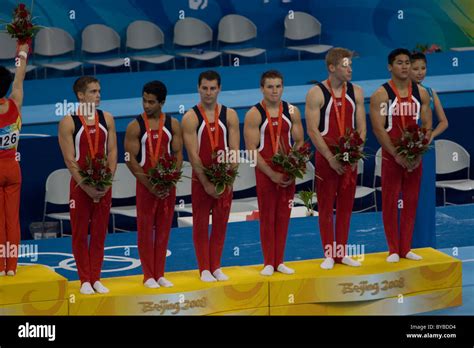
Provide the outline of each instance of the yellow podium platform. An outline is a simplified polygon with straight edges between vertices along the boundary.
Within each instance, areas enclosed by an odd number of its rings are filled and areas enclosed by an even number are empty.
[[[416,252],[424,258],[420,262],[403,259],[398,263],[386,263],[387,252],[366,255],[362,267],[356,268],[337,264],[333,270],[322,270],[319,266],[322,260],[309,260],[286,263],[297,271],[293,276],[276,273],[270,277],[261,276],[259,272],[262,266],[230,267],[224,269],[231,279],[226,282],[204,283],[199,280],[197,270],[191,271],[167,273],[166,277],[176,285],[171,288],[148,289],[142,286],[142,276],[103,279],[103,284],[110,288],[110,293],[103,295],[80,295],[79,290],[79,282],[70,282],[69,287],[69,315],[385,315],[408,315],[462,304],[462,265],[460,261],[431,248],[416,249]]]
[[[71,282],[69,286],[70,296],[69,315],[206,315],[219,313],[226,314],[255,314],[264,313],[268,316],[268,283],[266,279],[251,269],[243,267],[229,267],[224,270],[232,280],[216,283],[204,283],[199,280],[198,271],[188,271],[167,273],[165,277],[176,285],[170,288],[149,289],[144,287],[142,283],[143,276],[131,276],[127,277],[103,279],[102,283],[110,289],[110,293],[102,295],[83,295],[79,293],[80,282]]]
[[[68,283],[67,279],[61,276],[47,267],[40,265],[35,265],[31,266],[18,266],[17,273],[14,277],[6,276],[0,277],[0,315],[26,315],[30,316],[41,315],[68,315],[68,309],[67,292]]]

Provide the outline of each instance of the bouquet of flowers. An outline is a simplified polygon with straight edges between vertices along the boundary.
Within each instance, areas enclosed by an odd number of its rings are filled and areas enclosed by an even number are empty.
[[[238,174],[238,170],[231,165],[231,164],[224,161],[220,161],[216,153],[213,153],[212,158],[212,164],[208,166],[203,168],[206,176],[210,182],[216,186],[216,190],[217,194],[221,194],[225,191],[227,187],[230,187],[233,183]]]
[[[306,171],[306,164],[309,160],[312,155],[309,142],[305,142],[303,146],[296,150],[296,144],[292,146],[292,147],[287,154],[282,145],[279,150],[272,158],[272,163],[278,166],[291,178],[298,178],[302,179]]]
[[[340,137],[337,145],[333,145],[332,148],[336,158],[339,162],[345,165],[352,165],[356,163],[361,159],[366,159],[366,154],[362,151],[361,147],[364,143],[359,134],[356,130],[348,128],[343,136]]]
[[[154,189],[156,189],[158,192],[165,193],[169,192],[180,180],[182,175],[182,171],[177,168],[177,158],[174,156],[167,153],[163,156],[162,156],[155,167],[148,170],[148,178]]]
[[[435,53],[440,52],[442,51],[441,47],[436,44],[432,44],[430,47],[428,44],[417,44],[415,49],[425,54]]]
[[[402,131],[402,135],[395,145],[397,154],[403,156],[407,161],[412,162],[416,159],[416,157],[421,155],[428,151],[429,147],[429,139],[427,133],[427,129],[419,127],[417,124],[412,124],[407,127]]]
[[[12,38],[17,39],[18,45],[19,46],[23,44],[28,44],[31,51],[32,41],[33,37],[40,28],[40,27],[33,24],[31,15],[24,3],[20,3],[15,9],[13,13],[13,17],[12,22],[7,24],[6,27],[7,32],[11,35]]]
[[[86,159],[87,163],[85,168],[82,168],[78,171],[82,178],[81,184],[84,183],[97,189],[98,190],[103,191],[108,187],[112,186],[113,175],[108,165],[106,156],[97,155],[94,159],[89,156],[88,155]],[[97,203],[99,201],[93,201]]]

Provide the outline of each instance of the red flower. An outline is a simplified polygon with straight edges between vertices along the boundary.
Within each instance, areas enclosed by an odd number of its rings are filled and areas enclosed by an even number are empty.
[[[423,145],[427,145],[429,141],[426,137],[425,139],[423,139],[422,143]]]
[[[21,2],[18,6],[18,10],[21,11],[25,11],[26,9],[26,5],[22,3]]]
[[[418,130],[419,128],[417,124],[412,124],[407,127],[407,131],[412,132],[414,132]]]

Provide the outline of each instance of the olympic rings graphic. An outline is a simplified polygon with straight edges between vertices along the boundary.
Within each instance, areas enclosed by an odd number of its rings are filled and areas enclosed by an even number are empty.
[[[118,263],[122,266],[125,262],[126,265],[118,268],[112,268],[102,269],[101,273],[106,273],[126,271],[134,269],[140,267],[141,263],[140,259],[132,258],[134,257],[111,255],[104,255],[104,263],[109,262],[114,263],[112,264]],[[76,262],[73,255],[69,253],[59,252],[39,252],[34,254],[35,258],[40,255],[57,256],[64,256],[65,258],[59,262],[57,266],[53,266],[49,264],[45,264],[43,265],[54,271],[60,269],[68,271],[77,272]],[[105,253],[110,250],[117,249],[126,249],[137,248],[137,245],[127,245],[123,246],[113,246],[105,247],[104,250]],[[19,265],[34,265],[40,263],[30,263],[20,262]],[[32,255],[31,253],[22,255],[22,258],[27,258]],[[167,250],[167,258],[172,254],[170,250]]]

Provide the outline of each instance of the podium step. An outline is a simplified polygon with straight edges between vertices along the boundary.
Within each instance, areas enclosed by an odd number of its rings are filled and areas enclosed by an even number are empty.
[[[16,275],[12,277],[8,276],[4,276],[0,277],[0,315],[27,315],[31,316],[40,315],[68,315],[68,305],[67,301],[68,289],[68,280],[45,266],[39,265],[32,265],[30,266],[19,266]]]

